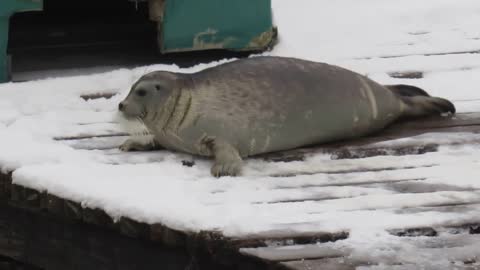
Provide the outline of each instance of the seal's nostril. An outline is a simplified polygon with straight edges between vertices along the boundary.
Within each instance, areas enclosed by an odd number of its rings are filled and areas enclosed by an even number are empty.
[[[121,111],[123,110],[124,106],[124,104],[123,103],[119,103],[118,109]]]

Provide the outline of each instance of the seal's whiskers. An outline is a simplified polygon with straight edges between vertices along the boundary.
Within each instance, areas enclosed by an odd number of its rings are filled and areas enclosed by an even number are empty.
[[[130,134],[131,138],[135,140],[135,141],[144,142],[149,142],[153,141],[154,136],[153,135],[145,124],[143,119],[141,118],[143,117],[138,117],[131,119],[121,118],[120,124],[128,134]]]

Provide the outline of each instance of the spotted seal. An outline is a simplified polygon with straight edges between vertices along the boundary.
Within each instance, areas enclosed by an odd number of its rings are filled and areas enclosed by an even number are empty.
[[[238,60],[190,74],[157,71],[144,75],[132,86],[129,94],[119,105],[120,112],[128,119],[140,119],[153,136],[153,140],[144,143],[129,139],[120,148],[125,151],[155,149],[159,147],[214,158],[211,172],[214,176],[237,175],[241,172],[242,158],[259,154],[296,148],[304,146],[363,136],[380,130],[400,118],[417,117],[428,115],[455,112],[455,106],[446,99],[430,96],[420,88],[406,85],[396,85],[384,86],[360,74],[332,65],[291,58],[262,56]]]

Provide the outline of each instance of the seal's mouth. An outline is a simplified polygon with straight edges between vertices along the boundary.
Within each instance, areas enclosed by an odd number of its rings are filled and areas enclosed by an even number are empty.
[[[119,112],[116,117],[119,124],[125,132],[126,132],[132,136],[137,137],[150,136],[151,134],[150,130],[148,128],[143,120],[139,117],[126,116],[124,112]]]

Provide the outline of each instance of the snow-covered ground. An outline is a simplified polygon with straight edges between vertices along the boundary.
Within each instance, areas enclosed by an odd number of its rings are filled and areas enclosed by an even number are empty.
[[[198,160],[193,168],[182,166],[181,161],[192,159],[188,155],[176,154],[165,151],[146,153],[120,153],[117,149],[87,150],[92,144],[118,146],[124,138],[117,138],[67,142],[53,140],[58,137],[110,134],[122,131],[115,120],[116,105],[124,97],[132,83],[146,72],[159,69],[181,72],[194,72],[220,63],[216,62],[187,69],[164,65],[149,66],[130,70],[122,69],[107,73],[18,83],[0,84],[0,166],[3,171],[13,171],[13,182],[81,202],[86,206],[101,208],[114,217],[127,216],[147,223],[162,223],[173,228],[194,231],[216,229],[228,236],[239,237],[261,233],[274,235],[277,231],[302,232],[349,230],[352,237],[342,244],[354,246],[384,247],[389,239],[384,230],[404,226],[428,226],[480,220],[480,206],[469,206],[453,212],[438,212],[426,206],[473,202],[480,203],[479,148],[474,144],[441,147],[438,152],[415,156],[388,156],[351,160],[330,160],[330,156],[318,154],[299,162],[273,163],[252,159],[247,161],[245,175],[237,178],[214,179],[209,174],[210,161]],[[280,32],[280,44],[269,54],[296,57],[340,65],[366,75],[382,83],[409,83],[425,88],[430,94],[452,99],[460,112],[480,112],[480,54],[463,53],[480,49],[480,0],[404,0],[400,1],[372,0],[273,0],[274,17]],[[478,141],[480,134],[437,135],[419,137],[425,141]],[[388,72],[423,71],[424,78],[411,80],[390,78]],[[110,99],[83,100],[80,95],[119,92]],[[409,192],[399,192],[388,185],[391,181],[413,186]],[[419,181],[426,188],[444,187],[443,191],[418,190]],[[425,208],[423,212],[398,211],[419,206]],[[364,171],[341,174],[331,174],[336,171],[355,170],[360,168]],[[407,252],[409,246],[395,243],[395,248]],[[303,198],[326,198],[319,201],[294,201]],[[360,241],[361,235],[369,235],[370,244]],[[378,172],[380,168],[398,168],[394,170]],[[376,180],[384,182],[377,184],[361,185]],[[298,173],[296,177],[280,176]]]

